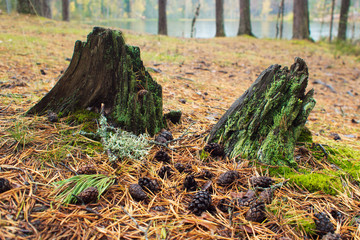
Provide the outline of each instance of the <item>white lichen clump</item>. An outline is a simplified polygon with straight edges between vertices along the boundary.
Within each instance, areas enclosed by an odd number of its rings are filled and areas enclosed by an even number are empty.
[[[129,132],[109,126],[107,120],[105,116],[101,115],[99,121],[99,127],[97,133],[101,138],[102,143],[104,148],[107,151],[110,162],[125,158],[136,159],[140,160],[144,158],[148,153],[150,149],[149,143],[147,139],[148,136],[145,134],[141,134],[137,136]]]

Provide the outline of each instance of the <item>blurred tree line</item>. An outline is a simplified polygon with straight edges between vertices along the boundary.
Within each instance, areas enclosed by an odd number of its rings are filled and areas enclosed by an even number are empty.
[[[130,18],[137,18],[156,19],[158,15],[158,0],[69,0],[70,11],[71,19],[77,20],[111,18],[109,19]],[[199,19],[215,19],[215,0],[189,0],[175,1],[167,1],[167,19],[180,19],[182,18],[189,19],[193,18],[196,6],[199,2],[201,5]],[[251,18],[263,20],[276,18],[278,11],[280,0],[251,0]],[[315,20],[321,20],[323,16],[325,21],[330,22],[331,0],[308,0],[309,7],[310,19]],[[239,19],[239,0],[223,0],[224,8],[224,19]],[[52,10],[52,17],[59,20],[62,19],[62,0],[44,0],[49,3]],[[16,11],[16,7],[18,0],[0,0],[0,8],[4,11]],[[293,0],[285,0],[284,9],[285,20],[291,20],[293,15]],[[350,10],[350,15],[353,11],[357,13],[360,7],[359,0],[354,0]],[[334,13],[337,17],[340,12],[341,0],[335,1],[335,9]],[[41,0],[30,0],[33,1],[43,1]]]
[[[238,35],[246,34],[253,35],[251,29],[251,19],[257,19],[265,21],[277,19],[277,36],[280,29],[280,38],[281,38],[283,20],[293,20],[293,38],[300,39],[310,39],[309,23],[311,19],[317,21],[326,22],[330,22],[330,29],[329,36],[330,42],[332,37],[332,27],[334,16],[339,22],[338,40],[346,40],[346,35],[347,23],[350,16],[354,23],[359,17],[358,11],[360,6],[360,0],[254,0],[188,0],[178,1],[156,0],[0,0],[0,8],[8,12],[16,11],[20,13],[26,13],[35,14],[49,18],[60,19],[67,21],[71,19],[78,20],[133,19],[158,19],[158,34],[167,35],[167,28],[166,19],[191,19],[194,15],[195,9],[200,3],[201,7],[198,19],[216,19],[216,36],[225,36],[224,25],[224,19],[240,19]]]

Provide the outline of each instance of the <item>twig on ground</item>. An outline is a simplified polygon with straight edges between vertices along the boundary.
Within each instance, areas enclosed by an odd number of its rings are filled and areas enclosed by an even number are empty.
[[[152,224],[153,220],[151,220],[149,224],[148,225],[148,226],[145,231],[145,239],[147,240],[148,238],[148,232],[150,228],[150,227]]]
[[[325,155],[326,158],[328,158],[328,154],[325,148],[319,143],[318,143],[315,145],[319,146]]]
[[[0,165],[0,170],[1,172],[1,168],[16,170],[21,171],[27,176],[34,185],[33,194],[35,194],[37,190],[37,185],[34,181],[33,177],[27,172],[27,170],[22,169],[22,168],[10,166],[8,165]]]
[[[279,188],[283,187],[288,181],[289,180],[285,180],[285,181],[278,183],[269,187],[272,191],[274,191]],[[259,187],[255,187],[256,190],[260,190],[262,191],[268,189],[268,188]]]
[[[6,107],[2,109],[0,109],[0,113],[2,113],[6,111],[11,105],[13,102],[14,104],[14,100],[13,100],[11,101],[10,101],[9,105]]]
[[[231,207],[228,207],[229,217],[230,228],[233,224],[233,215],[235,207],[235,199],[232,199],[231,202]]]
[[[169,150],[174,151],[174,149],[167,146],[167,143],[166,145],[167,141],[166,143],[161,143],[156,141],[152,141],[152,140],[148,142],[151,144],[158,145],[163,147]]]
[[[169,143],[181,140],[187,135],[189,130],[196,122],[192,122],[184,132],[181,136],[175,139],[167,141],[166,143]]]
[[[61,162],[59,164],[61,165],[71,172],[76,175],[78,175],[78,173],[77,172],[73,170],[65,164]]]
[[[127,211],[122,205],[121,207],[125,214],[127,214],[130,218],[135,224],[138,229],[144,233],[145,237],[145,239],[149,239],[148,238],[147,234],[150,227],[152,223],[152,219],[150,222],[147,228],[147,229],[142,228],[138,223],[134,217],[133,218],[129,212],[127,212]]]
[[[102,215],[97,211],[89,207],[85,207],[85,209],[86,211],[94,214],[100,217],[102,217]]]

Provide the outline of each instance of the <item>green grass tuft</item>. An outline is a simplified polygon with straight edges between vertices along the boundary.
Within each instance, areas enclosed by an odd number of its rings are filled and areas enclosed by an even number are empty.
[[[59,191],[56,196],[56,199],[61,201],[63,203],[68,204],[72,203],[76,203],[77,199],[73,195],[77,195],[89,187],[96,187],[99,192],[98,198],[100,198],[101,194],[106,191],[106,189],[112,185],[115,181],[115,177],[111,176],[107,176],[102,174],[95,174],[91,175],[79,175],[54,183],[58,187],[55,189]]]

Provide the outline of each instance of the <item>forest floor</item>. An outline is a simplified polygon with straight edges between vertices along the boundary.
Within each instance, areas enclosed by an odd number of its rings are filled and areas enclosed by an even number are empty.
[[[145,161],[132,160],[111,164],[100,143],[76,134],[85,124],[70,124],[67,117],[56,123],[49,122],[45,116],[24,116],[25,112],[52,88],[68,65],[72,56],[75,40],[84,40],[93,27],[72,22],[67,23],[20,15],[0,15],[0,177],[9,179],[12,189],[0,194],[0,239],[200,239],[229,239],[233,238],[250,239],[320,239],[322,234],[316,217],[318,213],[324,213],[333,225],[333,230],[344,239],[360,239],[360,176],[360,65],[359,48],[304,41],[259,39],[243,37],[204,39],[186,39],[143,34],[123,30],[127,44],[139,46],[144,65],[152,69],[151,74],[163,88],[164,113],[173,110],[181,110],[183,114],[181,124],[176,125],[170,124],[169,129],[176,139],[186,133],[183,138],[170,144],[177,151],[168,151],[171,157],[170,166],[175,171],[172,176],[162,179],[156,173],[164,163],[154,161],[154,155],[160,148],[154,145]],[[306,60],[310,73],[308,89],[314,88],[317,103],[306,124],[313,136],[313,143],[300,143],[295,153],[300,169],[278,168],[266,166],[247,160],[236,162],[232,159],[212,158],[202,159],[199,153],[205,145],[204,138],[210,129],[228,108],[255,80],[259,74],[269,66],[275,64],[289,67],[297,56]],[[101,197],[97,203],[87,205],[61,204],[54,196],[54,187],[53,183],[71,177],[78,168],[89,164],[95,166],[97,172],[116,177],[116,182]],[[199,186],[210,183],[201,177],[202,170],[209,170],[214,176],[212,198],[213,204],[219,208],[222,199],[228,199],[230,207],[228,212],[217,211],[196,216],[187,209],[195,192],[186,192],[182,185],[187,173],[179,173],[174,167],[175,163],[189,164]],[[266,205],[266,220],[260,224],[244,219],[249,207],[236,207],[233,199],[242,199],[250,187],[250,176],[272,176],[280,188],[274,190],[273,200]],[[161,192],[148,195],[148,201],[134,201],[129,193],[128,186],[144,176],[157,180],[161,186]],[[216,179],[227,170],[237,170],[241,177],[229,187],[217,186]]]

